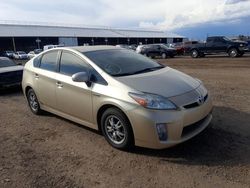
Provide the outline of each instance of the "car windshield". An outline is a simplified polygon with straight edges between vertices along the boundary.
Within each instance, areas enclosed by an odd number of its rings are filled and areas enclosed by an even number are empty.
[[[13,61],[6,59],[0,59],[0,68],[13,66],[17,66],[16,65]]]
[[[120,49],[115,49],[117,50],[104,50],[96,51],[84,52],[83,54],[86,56],[102,69],[107,73],[112,76],[126,76],[130,75],[143,73],[152,71],[163,68],[164,66],[148,58],[138,54],[132,51]]]
[[[229,38],[225,37],[222,38],[226,41],[231,41]]]

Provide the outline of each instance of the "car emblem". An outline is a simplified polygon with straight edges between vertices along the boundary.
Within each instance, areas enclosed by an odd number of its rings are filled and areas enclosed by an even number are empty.
[[[197,102],[198,102],[199,106],[200,105],[204,103],[204,97],[201,95],[200,95]]]

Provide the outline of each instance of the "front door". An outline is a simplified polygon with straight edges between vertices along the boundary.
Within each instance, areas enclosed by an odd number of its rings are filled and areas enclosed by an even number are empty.
[[[57,82],[56,85],[56,92],[57,104],[58,110],[66,114],[74,117],[86,122],[91,123],[93,122],[92,107],[92,93],[91,88],[87,86],[85,82],[74,82],[72,79],[72,75],[79,72],[88,71],[89,67],[80,56],[69,51],[64,50],[62,53],[61,58],[60,64],[59,71],[56,77]]]

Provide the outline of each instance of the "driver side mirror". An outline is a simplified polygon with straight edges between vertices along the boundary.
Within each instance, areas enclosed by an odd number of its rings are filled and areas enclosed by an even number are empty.
[[[72,80],[75,82],[85,82],[88,87],[90,87],[91,83],[89,80],[89,74],[86,72],[79,72],[72,75]]]

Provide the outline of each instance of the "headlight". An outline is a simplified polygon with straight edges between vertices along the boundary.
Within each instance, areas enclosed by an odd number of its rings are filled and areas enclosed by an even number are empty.
[[[145,93],[141,94],[133,93],[129,93],[129,96],[133,98],[137,103],[146,108],[152,109],[163,110],[176,110],[177,108],[177,106],[169,100],[167,98],[154,94]]]

